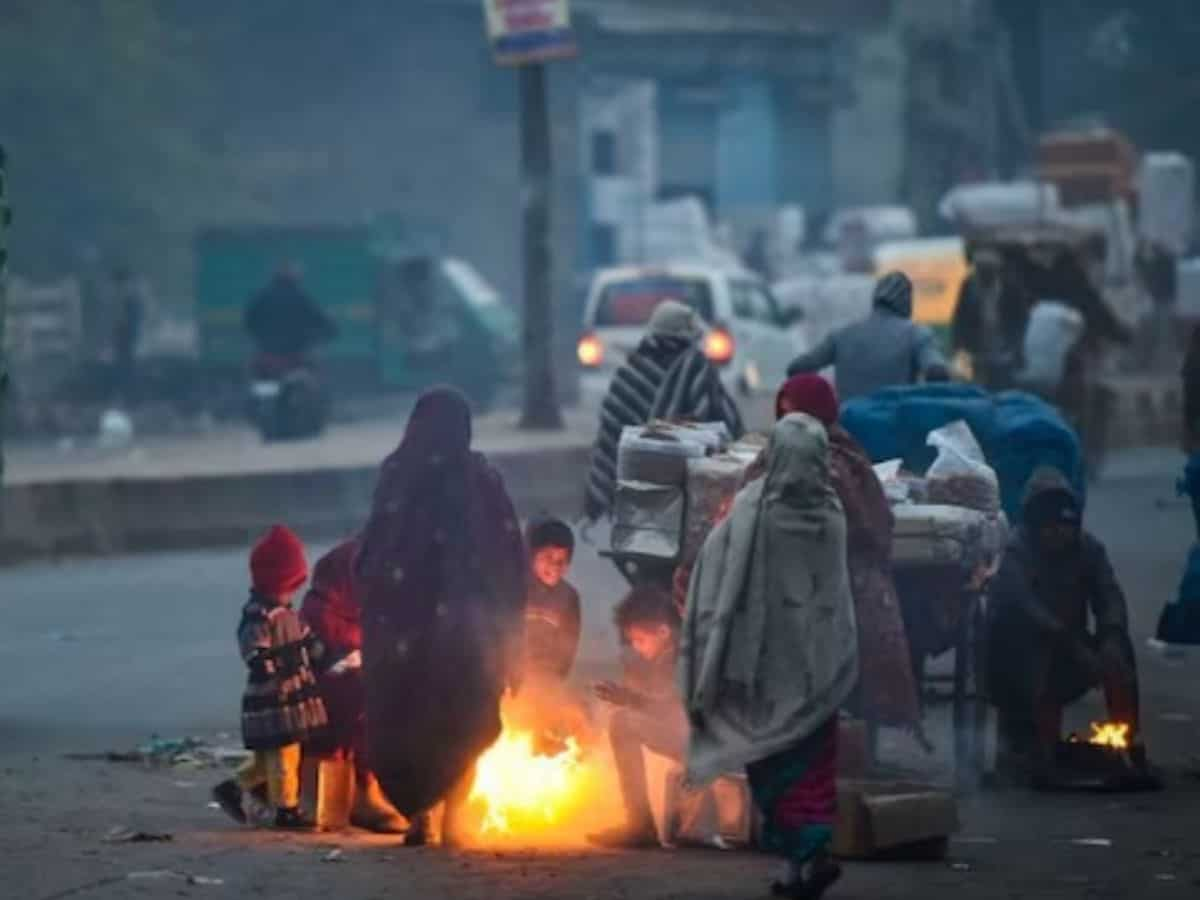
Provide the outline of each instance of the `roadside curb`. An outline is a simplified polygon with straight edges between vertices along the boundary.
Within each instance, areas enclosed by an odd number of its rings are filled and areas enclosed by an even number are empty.
[[[366,520],[376,482],[378,465],[292,471],[169,478],[77,480],[6,485],[0,510],[0,564],[70,556],[87,556],[245,545],[272,523],[286,522],[309,540],[336,538],[355,530]],[[572,518],[579,512],[590,447],[581,444],[551,449],[497,451],[487,455],[504,477],[515,506],[522,518],[549,511]]]

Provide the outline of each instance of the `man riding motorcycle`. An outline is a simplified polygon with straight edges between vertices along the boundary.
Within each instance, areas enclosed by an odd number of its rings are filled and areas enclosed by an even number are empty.
[[[251,375],[254,380],[255,407],[252,415],[266,439],[309,436],[324,428],[326,400],[310,356],[315,348],[336,338],[338,331],[335,323],[301,286],[295,269],[287,267],[278,272],[267,285],[251,298],[244,313],[244,325],[255,346],[255,355],[251,363]]]

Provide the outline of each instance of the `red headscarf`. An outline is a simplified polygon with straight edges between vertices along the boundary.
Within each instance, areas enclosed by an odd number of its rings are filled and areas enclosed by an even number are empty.
[[[839,420],[839,402],[835,389],[826,379],[816,374],[800,374],[790,378],[781,386],[776,399],[776,417],[781,418],[789,412],[799,412],[807,414],[815,418],[828,428]]]
[[[314,567],[311,584],[300,612],[301,617],[324,644],[338,651],[347,652],[362,649],[361,608],[355,590],[353,563],[359,547],[359,540],[356,536],[345,540],[320,559]]]

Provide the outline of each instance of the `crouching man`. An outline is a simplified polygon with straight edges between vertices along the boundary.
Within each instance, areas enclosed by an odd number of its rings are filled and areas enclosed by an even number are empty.
[[[1064,709],[1096,686],[1104,689],[1109,719],[1127,724],[1136,758],[1145,758],[1139,735],[1138,681],[1125,598],[1102,543],[1082,527],[1082,503],[1059,471],[1043,468],[1034,473],[1026,490],[1022,515],[992,588],[988,659],[990,693],[999,713],[1003,761],[1042,768],[1050,764],[1062,730]]]

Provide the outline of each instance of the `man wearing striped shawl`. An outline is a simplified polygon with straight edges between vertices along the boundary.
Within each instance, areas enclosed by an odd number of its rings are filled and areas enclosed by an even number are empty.
[[[617,452],[622,431],[625,427],[643,425],[654,419],[678,419],[696,421],[724,421],[734,437],[740,437],[744,430],[741,415],[733,399],[725,389],[716,370],[699,345],[704,329],[696,313],[680,301],[666,300],[657,306],[650,320],[646,337],[615,374],[602,405],[600,430],[593,449],[587,485],[586,512],[589,519],[595,521],[610,511],[617,479]]]

